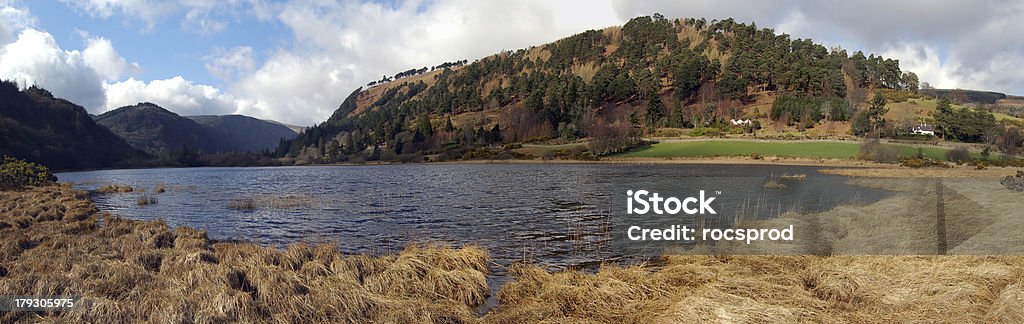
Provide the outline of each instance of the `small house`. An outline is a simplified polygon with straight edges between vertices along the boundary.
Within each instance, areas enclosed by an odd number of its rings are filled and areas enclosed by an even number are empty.
[[[748,119],[731,119],[730,122],[733,123],[731,124],[736,126],[751,125],[752,123],[752,121]]]
[[[924,124],[919,124],[921,125],[914,126],[911,130],[913,134],[918,135],[927,135],[934,136],[935,134],[934,127],[930,125]]]

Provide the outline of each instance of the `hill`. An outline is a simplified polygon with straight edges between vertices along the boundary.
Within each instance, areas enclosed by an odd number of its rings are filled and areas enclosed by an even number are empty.
[[[290,139],[297,134],[286,127],[276,123],[239,115],[215,116],[198,116],[184,117],[151,103],[140,103],[136,105],[118,108],[95,117],[96,122],[108,128],[133,146],[155,155],[165,155],[186,149],[209,153],[244,151],[262,151],[278,145],[282,139]]]
[[[99,168],[124,166],[146,158],[146,154],[133,148],[129,144],[107,129],[95,123],[90,117],[85,109],[66,100],[53,97],[51,93],[43,89],[34,87],[24,90],[19,90],[16,84],[3,80],[0,84],[0,155],[6,155],[42,164],[56,170]]]
[[[151,103],[140,103],[136,105],[123,107],[101,114],[95,118],[97,123],[109,129],[133,146],[155,155],[167,154],[173,151],[185,148],[207,152],[217,152],[229,149],[222,141],[218,140],[218,135],[215,131],[192,120],[178,115]]]
[[[823,119],[846,122],[864,106],[874,88],[917,89],[917,76],[900,70],[898,61],[862,53],[828,48],[805,39],[798,39],[732,20],[674,19],[656,15],[631,19],[625,26],[587,31],[549,44],[496,54],[470,62],[464,60],[400,72],[352,92],[329,119],[299,135],[295,140],[279,147],[277,153],[312,162],[328,162],[413,154],[463,156],[482,146],[504,143],[543,141],[570,142],[582,138],[612,138],[625,144],[660,128],[690,128],[717,127],[746,114],[745,108],[756,103],[772,109],[772,120],[813,125]],[[757,101],[763,98],[785,98],[788,106]]]
[[[1007,94],[997,92],[987,91],[968,90],[958,89],[921,89],[920,93],[937,98],[947,98],[954,102],[967,104],[968,103],[995,104],[1000,101],[1008,98]]]
[[[209,115],[185,117],[209,128],[224,136],[220,138],[233,150],[255,152],[275,148],[282,140],[290,140],[296,136],[297,132],[288,126],[274,121],[263,120],[241,115],[225,115],[219,116]]]

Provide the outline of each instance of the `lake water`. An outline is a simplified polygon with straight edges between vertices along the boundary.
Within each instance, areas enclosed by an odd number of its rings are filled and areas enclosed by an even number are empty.
[[[72,182],[82,189],[93,189],[104,184],[126,184],[152,192],[161,183],[167,192],[156,194],[158,204],[142,206],[135,203],[141,192],[92,195],[94,203],[102,210],[133,219],[146,220],[162,219],[172,226],[188,226],[208,229],[211,239],[251,241],[281,247],[298,241],[315,242],[337,241],[344,253],[394,253],[410,243],[476,244],[486,248],[500,266],[524,259],[554,270],[570,267],[591,267],[603,261],[631,262],[644,261],[609,249],[607,243],[619,233],[610,233],[610,219],[624,213],[627,189],[657,188],[679,195],[696,194],[697,190],[720,192],[717,216],[710,221],[724,227],[739,215],[749,218],[767,218],[793,209],[806,212],[826,210],[842,204],[874,202],[890,193],[845,184],[847,177],[818,174],[814,167],[756,165],[627,165],[605,164],[410,164],[404,165],[243,168],[199,168],[111,170],[57,174],[61,182]],[[805,174],[806,181],[787,181],[786,189],[765,189],[764,182],[784,174]],[[252,198],[257,206],[253,211],[227,208],[231,200]],[[687,223],[707,221],[692,216]],[[503,269],[495,269],[497,277],[503,276]]]

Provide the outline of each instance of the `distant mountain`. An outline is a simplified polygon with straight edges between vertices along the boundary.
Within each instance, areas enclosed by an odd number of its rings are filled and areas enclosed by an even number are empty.
[[[288,128],[297,134],[303,132],[306,128],[307,127],[293,125],[280,122],[271,120],[264,120],[266,121],[280,125],[284,126]]]
[[[187,148],[209,153],[237,151],[259,151],[277,146],[282,138],[287,140],[295,137],[296,133],[285,126],[275,123],[241,115],[213,116],[198,116],[184,117],[148,102],[116,109],[95,117],[96,122],[108,128],[133,146],[153,154],[159,155]]]
[[[0,84],[0,155],[5,155],[40,163],[56,170],[80,169],[125,166],[135,161],[147,158],[146,154],[133,148],[121,138],[93,121],[85,109],[66,100],[53,97],[51,93],[43,89],[34,87],[24,90],[19,90],[17,85],[3,80]]]
[[[156,155],[166,153],[186,147],[206,152],[219,152],[228,148],[218,139],[218,134],[211,129],[192,120],[178,115],[151,103],[141,103],[136,105],[122,107],[102,114],[96,117],[96,123],[106,127],[135,147]]]
[[[226,141],[231,150],[240,151],[259,151],[276,147],[282,139],[289,140],[295,137],[298,133],[288,126],[278,122],[259,119],[241,115],[224,115],[220,116],[210,115],[185,117],[210,128],[226,136],[221,139]]]

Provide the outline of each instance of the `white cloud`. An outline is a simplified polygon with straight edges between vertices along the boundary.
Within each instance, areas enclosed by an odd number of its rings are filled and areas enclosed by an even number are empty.
[[[494,2],[459,0],[407,1],[395,4],[348,2],[344,3],[295,1],[284,5],[278,17],[293,33],[296,41],[293,47],[277,51],[252,73],[231,84],[228,91],[238,98],[244,98],[239,105],[239,112],[306,126],[325,120],[349,93],[369,81],[379,79],[380,75],[462,59],[474,60],[497,52],[542,44],[586,30],[620,24],[608,1],[526,1]]]
[[[13,2],[9,1],[0,1],[0,44],[6,44],[13,40],[15,34],[25,28],[34,27],[36,23],[36,19],[27,9],[15,7]]]
[[[102,38],[88,38],[86,41],[86,46],[82,53],[83,58],[86,64],[92,68],[108,81],[113,81],[121,79],[124,75],[138,73],[143,69],[136,63],[129,63],[125,58],[121,57],[108,39]]]
[[[176,10],[177,4],[172,2],[156,0],[62,0],[66,5],[83,11],[91,16],[106,19],[116,15],[121,15],[131,18],[140,20],[146,24],[146,29],[152,29],[156,24],[158,19]]]
[[[166,17],[183,14],[180,24],[182,30],[203,35],[207,35],[217,33],[229,27],[231,19],[238,17],[239,13],[250,14],[261,21],[269,18],[276,5],[263,0],[177,0],[173,1],[161,0],[61,0],[66,4],[83,12],[93,17],[105,19],[120,15],[127,21],[138,20],[145,24],[144,31],[151,30]]]
[[[217,88],[207,85],[196,84],[179,76],[173,78],[146,82],[140,81],[133,78],[123,81],[104,85],[106,93],[108,110],[141,102],[151,102],[181,115],[228,114],[235,112],[235,105],[233,97],[224,94]]]
[[[228,49],[216,48],[214,53],[204,58],[206,60],[205,67],[207,71],[219,79],[228,81],[237,79],[241,75],[247,74],[253,71],[256,63],[254,57],[253,48],[248,46],[241,46]]]
[[[930,83],[933,87],[940,88],[953,88],[966,86],[961,76],[954,75],[953,71],[959,69],[959,64],[948,60],[944,61],[940,59],[938,50],[924,43],[917,42],[912,44],[908,42],[890,47],[880,54],[885,57],[896,57],[900,58],[901,71],[912,71],[917,74],[920,80]]]
[[[3,53],[0,57],[0,78],[14,80],[23,86],[38,85],[47,89],[56,96],[64,98],[89,108],[101,107],[105,100],[101,75],[85,61],[81,52],[73,50],[69,51],[62,50],[50,34],[29,28],[22,31],[15,42],[4,45]]]

